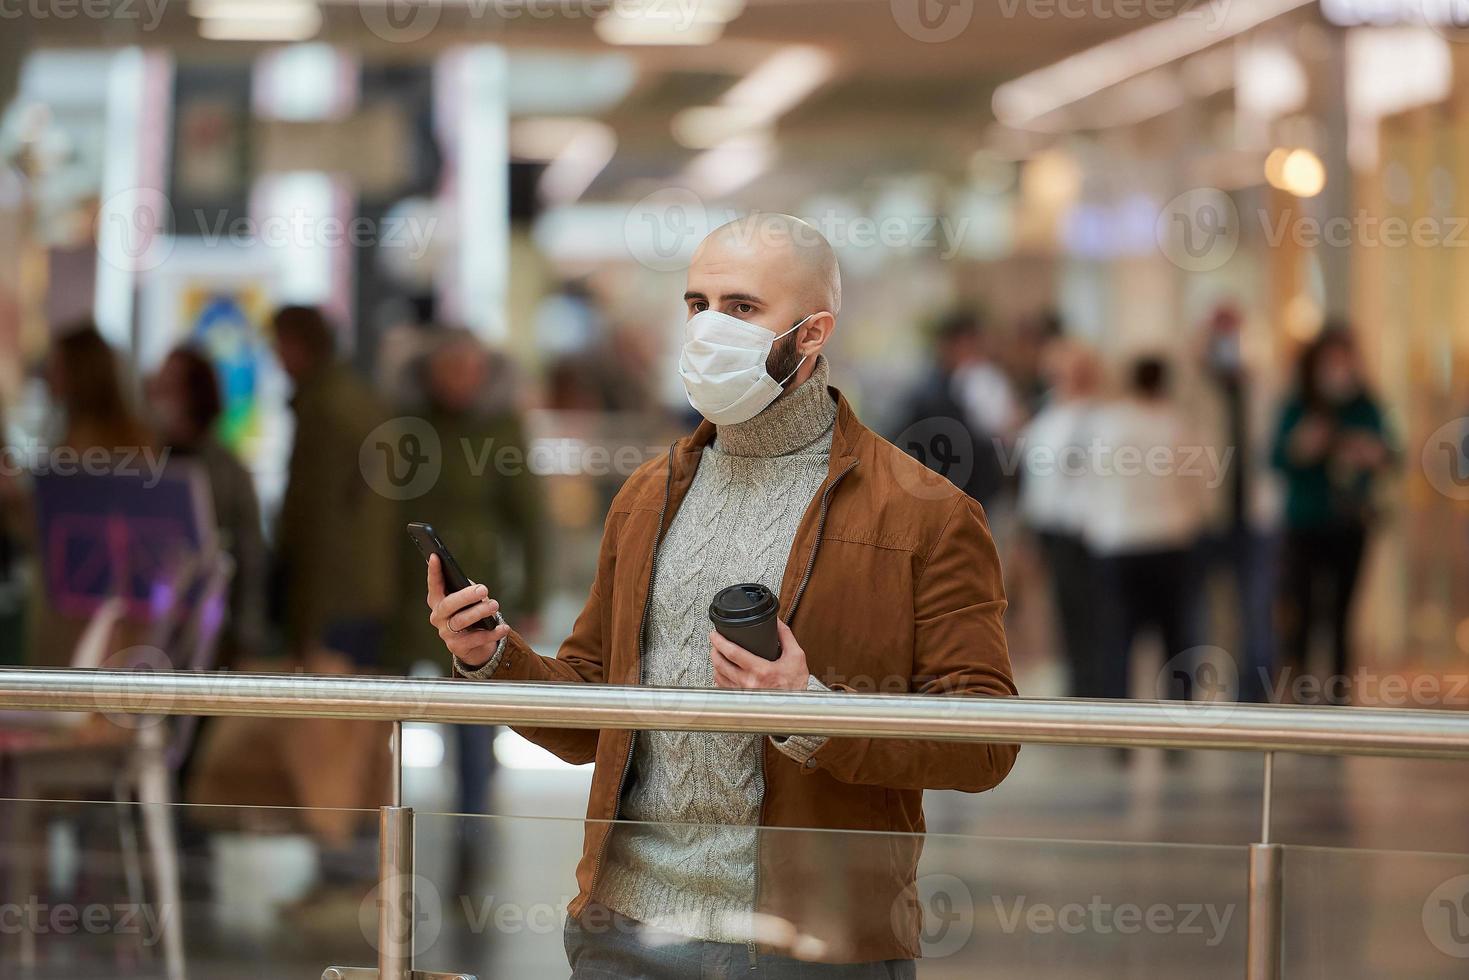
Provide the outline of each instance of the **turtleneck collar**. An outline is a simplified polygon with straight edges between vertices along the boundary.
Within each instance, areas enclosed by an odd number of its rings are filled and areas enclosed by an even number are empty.
[[[745,422],[719,426],[713,448],[731,456],[754,457],[775,457],[795,452],[813,443],[831,428],[836,418],[837,406],[828,389],[829,371],[824,356],[819,355],[811,376],[799,386],[784,393],[760,413]]]

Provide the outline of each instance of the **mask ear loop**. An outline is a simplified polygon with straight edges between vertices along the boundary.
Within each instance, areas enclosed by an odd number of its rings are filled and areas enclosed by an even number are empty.
[[[777,383],[783,389],[788,382],[798,373],[808,356],[804,354],[794,369],[782,380]],[[787,331],[775,338],[772,344],[800,328],[807,320],[816,315],[816,313],[809,314]]]

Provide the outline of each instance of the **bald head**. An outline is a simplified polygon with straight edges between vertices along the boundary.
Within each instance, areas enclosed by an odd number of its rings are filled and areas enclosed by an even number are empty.
[[[835,253],[828,241],[814,226],[794,216],[768,212],[757,212],[722,225],[709,234],[694,253],[691,265],[698,266],[702,259],[726,262],[739,262],[783,270],[782,285],[793,290],[811,312],[823,311],[838,314],[841,301],[840,273]]]

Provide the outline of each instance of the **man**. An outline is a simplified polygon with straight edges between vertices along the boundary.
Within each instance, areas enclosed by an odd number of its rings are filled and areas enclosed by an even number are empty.
[[[899,437],[899,447],[941,474],[962,480],[960,488],[992,511],[1006,488],[999,445],[1012,439],[1018,413],[1010,383],[1002,371],[986,357],[979,314],[963,307],[944,316],[934,334],[934,363],[909,394]],[[953,428],[941,423],[948,420],[960,429],[968,445],[952,445]],[[972,460],[966,471],[964,464]]]
[[[276,349],[282,367],[296,387],[291,403],[296,422],[287,483],[275,532],[280,569],[276,584],[281,596],[288,653],[300,661],[324,647],[369,670],[380,667],[384,634],[394,603],[395,549],[400,540],[395,503],[365,483],[358,460],[363,441],[388,415],[371,391],[336,355],[333,330],[317,308],[289,305],[276,313],[273,323]]]
[[[429,567],[430,620],[455,658],[456,672],[474,678],[755,689],[867,691],[1013,696],[1002,616],[1005,606],[998,560],[978,503],[864,427],[828,381],[823,350],[833,335],[840,306],[839,272],[831,247],[812,227],[785,215],[756,215],[716,229],[697,249],[689,269],[680,375],[704,425],[632,475],[610,507],[591,597],[556,659],[537,656],[508,625],[489,632],[464,629],[500,607],[480,585],[446,597],[436,561]],[[670,977],[696,975],[874,977],[913,976],[920,924],[915,889],[924,788],[989,789],[1013,766],[1017,746],[901,739],[774,737],[740,734],[522,729],[522,733],[571,763],[595,762],[586,839],[565,939],[574,977]],[[706,608],[717,589],[757,581],[781,595],[779,660],[764,661],[711,632]],[[765,828],[901,832],[897,834],[817,833]]]

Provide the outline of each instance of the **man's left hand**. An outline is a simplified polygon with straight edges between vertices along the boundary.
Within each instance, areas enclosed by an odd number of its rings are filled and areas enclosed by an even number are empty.
[[[805,655],[791,631],[784,622],[777,620],[776,624],[781,648],[781,657],[773,662],[751,653],[712,630],[709,636],[711,644],[710,655],[717,687],[734,689],[766,689],[800,691],[806,690],[810,676]]]

